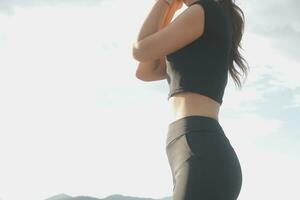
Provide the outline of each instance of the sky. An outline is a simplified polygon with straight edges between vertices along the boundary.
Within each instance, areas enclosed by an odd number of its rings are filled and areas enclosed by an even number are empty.
[[[106,0],[69,1],[65,0],[0,0],[0,178],[0,200],[42,200],[60,193],[65,193],[72,196],[85,195],[102,198],[112,194],[119,194],[140,197],[160,198],[172,195],[172,177],[165,149],[165,142],[169,123],[172,119],[170,106],[167,100],[168,86],[166,80],[146,82],[136,79],[135,74],[138,63],[132,56],[132,45],[135,41],[142,23],[153,5],[153,0],[138,1]],[[300,138],[299,123],[300,101],[300,85],[299,72],[300,54],[298,50],[300,43],[299,1],[295,0],[247,0],[237,0],[245,15],[245,26],[241,53],[249,63],[250,69],[249,74],[241,90],[236,88],[230,76],[225,92],[219,116],[219,121],[239,158],[243,174],[243,183],[239,199],[244,200],[260,199],[287,200],[300,199],[298,190],[300,161]],[[185,5],[176,13],[175,17],[185,9]]]

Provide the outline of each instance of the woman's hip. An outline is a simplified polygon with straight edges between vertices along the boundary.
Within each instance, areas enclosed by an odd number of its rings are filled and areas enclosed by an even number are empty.
[[[198,115],[190,115],[176,120],[169,124],[167,136],[166,141],[166,146],[167,146],[173,141],[183,135],[189,132],[198,131],[200,135],[202,133],[208,132],[212,133],[213,136],[214,134],[221,135],[226,137],[222,127],[216,119],[210,117]]]
[[[240,170],[239,160],[235,152],[218,121],[210,117],[194,115],[196,116],[188,116],[177,120],[169,124],[169,126],[166,143],[166,151],[170,166],[171,166],[172,174],[175,182],[176,175],[183,165],[191,159],[196,160],[202,167],[202,169],[220,170],[221,171],[225,169],[229,170],[235,169]],[[217,173],[216,171],[211,173]]]

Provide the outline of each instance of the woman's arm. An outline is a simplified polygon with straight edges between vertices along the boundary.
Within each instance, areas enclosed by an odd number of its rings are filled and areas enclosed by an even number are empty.
[[[160,25],[166,12],[169,8],[169,7],[168,3],[164,0],[156,0],[156,1],[147,17],[146,18],[140,30],[136,41],[135,44],[146,37],[158,31]]]
[[[173,4],[171,6],[170,5],[168,10],[165,14],[163,19],[161,23],[160,22],[159,30],[164,28],[165,27],[170,23],[176,12],[178,10],[182,7],[183,3],[183,1],[181,0],[174,0]],[[160,68],[164,68],[162,69],[158,69],[160,70],[160,74],[165,73],[166,61],[165,55],[164,57],[162,57],[157,61],[158,65],[155,67]]]
[[[166,11],[163,19],[159,27],[159,30],[163,28],[169,24],[174,16],[177,10],[178,10],[182,7],[183,3],[183,0],[172,0],[174,1],[170,7],[169,5],[169,8],[167,12]]]
[[[168,25],[173,17],[175,13],[182,5],[182,3],[180,7],[175,5],[174,2],[170,7],[168,4],[165,0],[156,0],[156,2],[148,16],[143,24],[138,36],[137,40],[138,41],[134,43],[133,51],[133,55],[135,51],[136,46],[138,49],[138,42],[142,40],[148,36],[154,33]],[[138,68],[136,72],[136,78],[142,76],[138,74],[146,74],[150,73],[163,63],[165,63],[165,59],[163,56],[163,58],[147,62],[140,62]]]
[[[161,26],[164,22],[164,18],[167,14],[169,7],[168,3],[164,0],[156,0],[156,2],[145,20],[140,30],[136,41],[133,46],[133,54],[134,56],[136,50],[138,47],[138,42],[142,40],[148,36],[158,31]],[[151,73],[153,69],[154,70],[156,66],[158,66],[161,61],[160,59],[159,59],[147,62],[140,62],[138,66],[138,68],[136,72],[136,77],[140,77],[140,74],[149,73]]]

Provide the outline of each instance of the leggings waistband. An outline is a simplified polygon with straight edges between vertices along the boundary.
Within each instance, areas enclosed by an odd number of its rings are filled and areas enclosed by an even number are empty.
[[[226,136],[223,130],[223,129],[217,120],[213,118],[206,116],[194,115],[190,115],[192,116],[187,116],[176,120],[170,123],[168,127],[168,132],[167,136],[166,145],[167,145],[172,141],[178,137],[190,131],[206,130],[220,133],[222,135]]]

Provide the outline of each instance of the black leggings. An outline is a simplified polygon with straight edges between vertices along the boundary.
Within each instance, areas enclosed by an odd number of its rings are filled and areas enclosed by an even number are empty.
[[[236,200],[240,192],[242,184],[242,173],[240,163],[234,149],[231,145],[222,128],[217,120],[206,116],[194,115],[181,118],[169,124],[168,133],[166,143],[166,152],[171,169],[173,178],[173,200]]]

